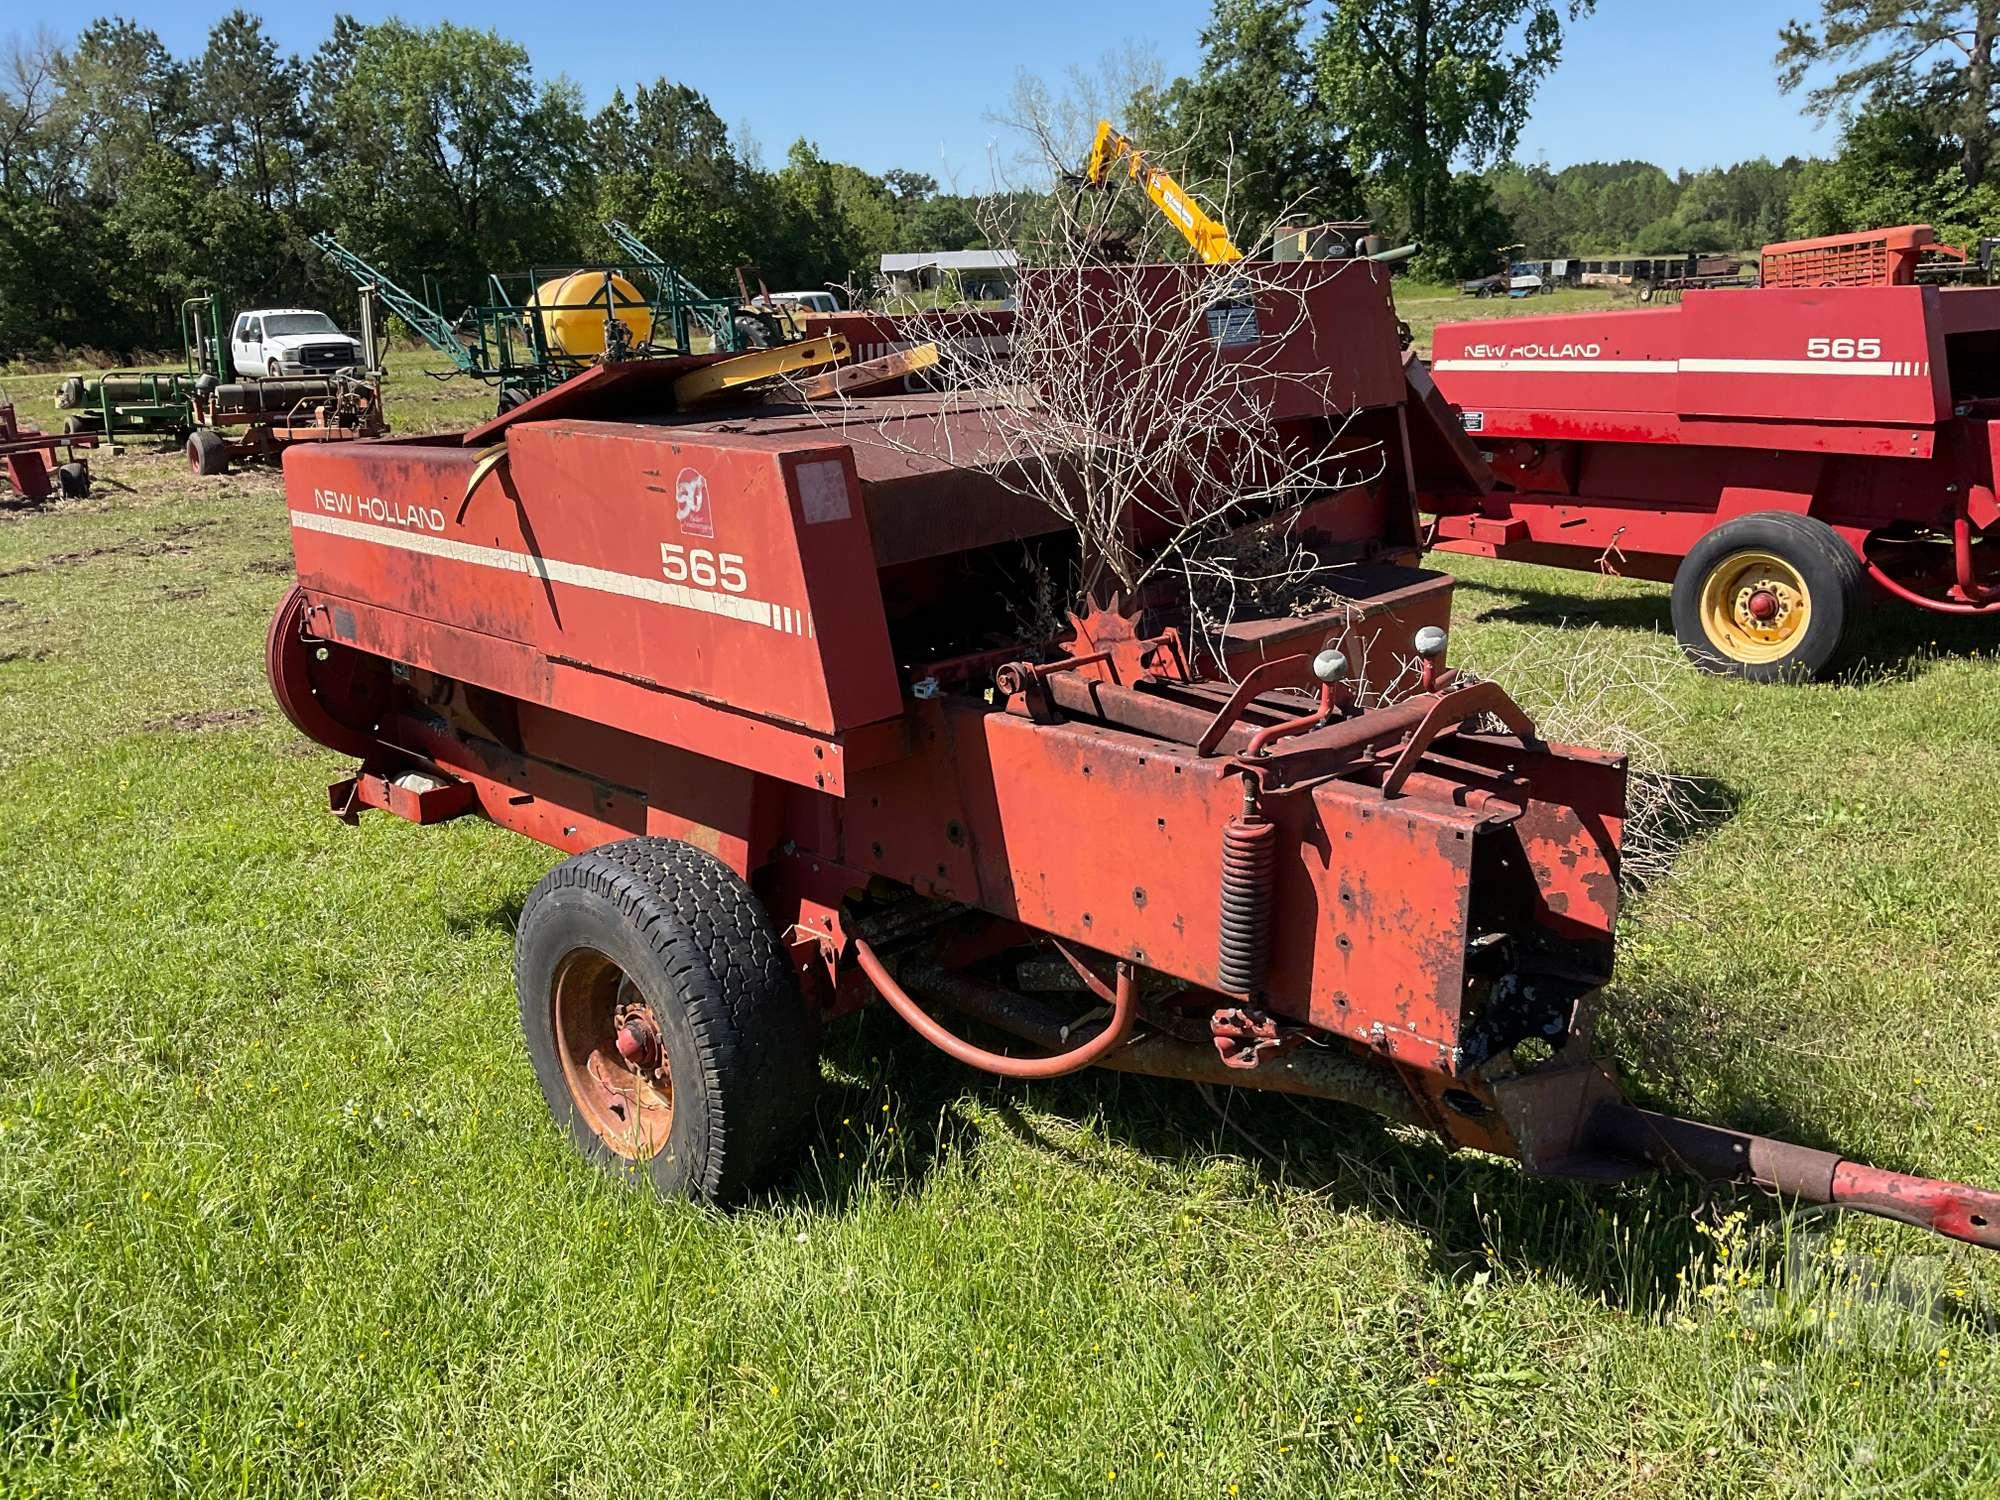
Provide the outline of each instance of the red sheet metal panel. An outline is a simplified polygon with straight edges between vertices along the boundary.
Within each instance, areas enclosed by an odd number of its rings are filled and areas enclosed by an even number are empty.
[[[1827,290],[1690,290],[1678,306],[1441,324],[1435,334],[1432,373],[1476,440],[1508,438],[1755,447],[1919,457],[1931,453],[1934,426],[1951,415],[1941,302],[1939,289],[1913,286]]]
[[[1259,262],[1252,272],[1236,266],[1166,265],[1027,269],[1022,273],[1020,297],[1025,309],[1052,297],[1079,331],[1081,354],[1102,358],[1107,393],[1143,370],[1143,390],[1170,401],[1178,376],[1210,401],[1231,382],[1217,370],[1232,366],[1241,372],[1239,394],[1247,413],[1254,405],[1277,422],[1401,406],[1407,395],[1386,268],[1354,260],[1336,268],[1326,262]]]
[[[476,455],[465,449],[347,444],[287,454],[288,492],[301,579],[311,590],[527,647],[546,661],[827,734],[896,715],[900,697],[878,594],[852,585],[873,572],[873,554],[848,448],[839,444],[703,434],[693,442],[671,428],[616,423],[550,422],[519,424],[507,433],[509,461],[465,497]]]
[[[1491,421],[1479,419],[1496,408],[1566,412],[1671,414],[1678,409],[1676,383],[1682,346],[1681,307],[1631,311],[1605,311],[1439,324],[1434,334],[1431,371],[1446,399],[1472,416],[1465,425],[1475,438],[1494,429]]]
[[[1684,415],[1762,419],[1804,425],[1839,423],[1931,425],[1950,416],[1942,326],[1935,317],[1939,289],[1913,286],[1688,293],[1679,311],[1684,324],[1680,363],[1679,409]]]

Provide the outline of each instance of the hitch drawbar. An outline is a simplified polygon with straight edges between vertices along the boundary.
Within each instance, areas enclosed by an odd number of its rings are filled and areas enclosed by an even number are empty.
[[[1987,1249],[2000,1249],[2000,1194],[1954,1182],[1887,1171],[1844,1159],[1839,1154],[1647,1111],[1623,1102],[1600,1103],[1591,1118],[1587,1136],[1594,1152],[1713,1181],[1753,1185],[1784,1198],[1851,1209],[1914,1225]]]

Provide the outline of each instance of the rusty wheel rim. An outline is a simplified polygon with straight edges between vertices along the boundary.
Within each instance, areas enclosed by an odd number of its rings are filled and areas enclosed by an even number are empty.
[[[672,1078],[663,1035],[656,1014],[635,983],[611,959],[593,950],[581,949],[568,954],[558,966],[551,982],[550,1001],[554,1036],[566,1086],[576,1110],[607,1149],[628,1161],[647,1161],[665,1147],[672,1127],[674,1106]]]

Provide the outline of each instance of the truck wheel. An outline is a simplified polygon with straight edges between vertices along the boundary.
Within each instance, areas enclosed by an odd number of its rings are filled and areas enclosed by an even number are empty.
[[[187,438],[185,450],[191,471],[206,476],[218,475],[227,472],[229,459],[226,442],[219,433],[210,428],[195,428]]]
[[[1682,561],[1673,583],[1671,609],[1676,636],[1689,658],[1707,671],[1735,674],[1756,682],[1803,680],[1820,675],[1839,658],[1861,606],[1862,565],[1854,553],[1824,522],[1787,512],[1763,512],[1731,520],[1704,535]]]
[[[809,1116],[818,1067],[811,1023],[786,956],[756,895],[721,861],[673,839],[645,837],[609,844],[562,862],[539,883],[523,908],[516,944],[516,984],[527,1049],[546,1102],[588,1158],[619,1175],[647,1178],[660,1196],[728,1203],[738,1200],[788,1161]]]
[[[275,380],[280,378],[282,373],[280,363],[276,358],[267,361],[266,373],[268,378]]]

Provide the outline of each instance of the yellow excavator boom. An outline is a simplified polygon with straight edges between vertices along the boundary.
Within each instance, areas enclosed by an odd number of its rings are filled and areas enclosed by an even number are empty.
[[[1223,225],[1204,211],[1171,175],[1148,158],[1107,120],[1100,120],[1083,175],[1087,184],[1102,187],[1113,165],[1122,159],[1127,165],[1129,176],[1140,184],[1151,202],[1176,226],[1205,264],[1240,261],[1244,254],[1234,245]]]

